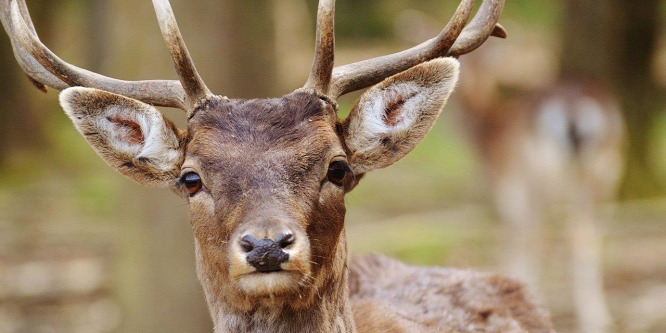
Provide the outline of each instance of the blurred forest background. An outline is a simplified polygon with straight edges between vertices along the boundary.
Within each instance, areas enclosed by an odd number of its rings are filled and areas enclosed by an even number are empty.
[[[167,190],[143,188],[122,177],[102,162],[75,130],[58,105],[56,90],[45,94],[35,90],[15,62],[8,38],[0,36],[0,332],[211,332],[211,324],[194,270],[193,243],[185,203]],[[604,279],[609,306],[619,332],[666,332],[666,77],[666,3],[658,0],[507,0],[500,21],[509,32],[508,40],[491,39],[476,52],[494,60],[484,71],[513,97],[550,86],[561,72],[572,71],[606,81],[621,99],[629,134],[626,169],[617,201],[604,205]],[[459,115],[464,111],[455,94],[434,129],[416,150],[393,167],[368,175],[347,198],[349,243],[353,252],[382,252],[412,263],[498,271],[504,235],[491,201],[480,158],[463,131]],[[179,25],[200,73],[213,92],[237,98],[281,96],[303,85],[311,65],[316,0],[171,0]],[[27,1],[41,40],[65,61],[109,76],[132,80],[176,77],[158,28],[150,1],[122,0]],[[336,11],[337,65],[405,49],[438,33],[458,5],[452,0],[339,0]],[[538,289],[560,332],[574,330],[563,223],[555,217],[547,227],[546,259]],[[341,118],[346,115],[358,93],[340,99]],[[178,110],[162,110],[182,126],[185,116]],[[474,70],[463,64],[462,73]]]

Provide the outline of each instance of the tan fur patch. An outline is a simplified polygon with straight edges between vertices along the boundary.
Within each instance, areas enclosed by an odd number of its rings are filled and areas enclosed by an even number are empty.
[[[359,332],[477,332],[502,332],[547,333],[554,332],[547,311],[537,304],[523,284],[507,277],[464,270],[414,267],[381,255],[353,256],[350,265],[350,296]]]

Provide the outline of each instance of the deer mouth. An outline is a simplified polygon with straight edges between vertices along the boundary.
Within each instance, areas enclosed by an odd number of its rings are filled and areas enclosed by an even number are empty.
[[[242,275],[237,278],[238,285],[243,292],[248,295],[257,297],[268,296],[272,297],[297,293],[302,287],[307,278],[302,272],[291,270],[275,270],[273,271],[256,271]]]

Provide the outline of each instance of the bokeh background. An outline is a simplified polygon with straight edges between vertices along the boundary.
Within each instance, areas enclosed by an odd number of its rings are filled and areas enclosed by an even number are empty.
[[[185,203],[167,190],[144,188],[125,179],[103,163],[76,132],[59,107],[55,90],[44,94],[33,88],[14,61],[8,38],[0,36],[0,332],[211,332],[211,324],[194,269],[193,243]],[[473,68],[463,63],[462,72],[480,70],[497,83],[498,91],[519,98],[550,86],[564,68],[579,68],[612,86],[622,102],[629,132],[626,169],[616,200],[603,205],[605,291],[618,332],[666,332],[666,46],[666,3],[658,0],[507,0],[501,22],[510,33],[507,40],[491,39],[475,53],[492,59],[491,66]],[[369,174],[347,198],[349,243],[353,252],[382,252],[412,263],[498,271],[506,233],[490,200],[489,186],[478,151],[464,130],[462,105],[455,93],[435,127],[418,148],[395,166]],[[303,85],[311,65],[316,0],[172,0],[183,34],[200,72],[213,92],[239,98],[279,96]],[[84,68],[122,79],[176,78],[149,1],[123,0],[27,1],[38,32],[43,42],[67,61]],[[337,8],[337,65],[402,50],[436,34],[453,12],[458,3],[438,0],[339,0]],[[547,225],[538,293],[552,313],[557,330],[564,332],[574,331],[565,226],[555,213]],[[357,94],[340,99],[341,117],[347,114]],[[182,126],[185,116],[178,110],[162,110]]]

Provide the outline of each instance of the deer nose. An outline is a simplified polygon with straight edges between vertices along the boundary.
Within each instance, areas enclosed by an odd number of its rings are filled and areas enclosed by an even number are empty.
[[[239,243],[241,248],[246,254],[246,259],[248,263],[254,267],[260,272],[272,272],[282,270],[281,265],[289,259],[289,254],[282,250],[295,242],[295,236],[290,232],[280,234],[275,240],[267,239],[258,239],[251,235],[246,235],[242,237]]]

